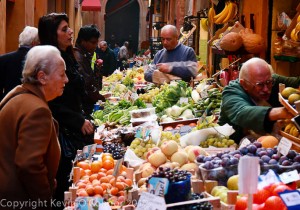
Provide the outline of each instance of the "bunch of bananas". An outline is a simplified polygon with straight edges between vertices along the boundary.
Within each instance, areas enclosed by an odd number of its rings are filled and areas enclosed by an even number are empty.
[[[295,137],[300,138],[300,134],[298,130],[294,124],[293,123],[289,123],[289,125],[288,123],[284,129],[284,132],[289,134]]]
[[[298,15],[297,19],[297,23],[295,27],[291,32],[291,36],[290,34],[292,40],[298,42],[300,42],[300,15]]]
[[[238,10],[238,7],[236,3],[229,1],[225,4],[225,5],[224,9],[218,14],[215,14],[215,11],[213,6],[209,9],[208,16],[209,22],[212,22],[216,24],[224,24],[234,19],[237,14]]]

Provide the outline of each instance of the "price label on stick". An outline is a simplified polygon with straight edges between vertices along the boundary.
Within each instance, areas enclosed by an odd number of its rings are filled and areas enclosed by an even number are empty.
[[[292,142],[286,138],[284,137],[282,137],[280,141],[278,146],[278,150],[282,155],[286,156],[291,148],[292,144]]]
[[[118,160],[117,159],[116,165],[114,167],[113,176],[117,178],[118,174],[119,175],[121,167],[123,162],[123,158],[122,158]]]
[[[141,196],[140,196],[136,210],[166,210],[166,205],[165,201],[163,197],[157,196],[147,192],[142,192]]]
[[[239,147],[239,149],[243,147],[245,147],[250,144],[251,144],[250,140],[248,138],[244,138],[241,143]]]

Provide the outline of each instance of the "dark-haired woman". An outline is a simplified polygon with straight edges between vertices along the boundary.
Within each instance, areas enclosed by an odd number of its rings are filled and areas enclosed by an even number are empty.
[[[75,157],[77,149],[81,149],[85,145],[93,142],[93,136],[94,128],[91,122],[85,118],[82,112],[82,99],[85,95],[84,83],[84,79],[78,70],[78,64],[74,56],[72,43],[73,41],[73,30],[69,27],[68,22],[69,20],[67,15],[62,13],[53,13],[42,16],[39,20],[38,26],[39,32],[39,37],[41,45],[53,45],[59,49],[66,64],[66,73],[70,81],[66,85],[63,95],[50,102],[49,105],[54,117],[59,122],[59,138],[62,150],[61,159],[57,177],[57,188],[55,196],[57,201],[63,201],[64,191],[67,191],[70,183],[68,181],[72,166],[71,162]]]

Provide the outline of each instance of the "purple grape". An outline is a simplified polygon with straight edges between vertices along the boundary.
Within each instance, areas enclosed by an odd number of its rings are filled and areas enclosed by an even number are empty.
[[[262,161],[266,163],[270,163],[268,162],[272,159],[267,155],[263,155],[261,158]]]
[[[243,147],[239,149],[242,155],[246,155],[248,153],[248,149],[245,147]]]
[[[289,150],[288,154],[287,155],[288,158],[290,159],[294,159],[296,157],[297,153],[293,150]]]
[[[293,164],[288,160],[284,160],[281,165],[284,166],[289,166]]]
[[[247,146],[248,152],[254,154],[256,153],[257,147],[255,145],[251,144]]]
[[[277,161],[279,161],[280,157],[279,155],[275,154],[273,154],[271,158]],[[299,160],[300,160],[300,159],[299,158]]]
[[[261,148],[262,146],[263,145],[259,142],[256,141],[252,144],[254,145],[258,148]]]
[[[208,170],[215,168],[214,167],[214,166],[210,161],[206,161],[203,166],[203,168],[207,169]]]
[[[267,151],[261,150],[263,151],[261,151],[257,154],[260,158],[261,157],[268,154]]]
[[[204,157],[206,156],[202,155],[198,155],[196,159],[197,162],[200,163],[204,163]]]
[[[226,167],[230,166],[230,159],[226,157],[222,159],[221,165],[222,167]]]
[[[237,165],[239,161],[239,159],[234,157],[233,156],[230,160],[230,164],[233,165]]]
[[[298,154],[294,157],[293,161],[299,163],[300,163],[300,154]]]
[[[266,151],[269,157],[273,157],[271,156],[275,153],[274,152],[272,148],[267,148]]]
[[[272,165],[277,165],[278,161],[277,163],[277,160],[274,159],[270,159],[270,161],[268,163]]]
[[[289,159],[285,156],[281,156],[278,162],[279,162],[280,165],[282,165],[283,161],[287,160]]]

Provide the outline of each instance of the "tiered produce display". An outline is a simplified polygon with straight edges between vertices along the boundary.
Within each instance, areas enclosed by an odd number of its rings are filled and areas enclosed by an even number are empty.
[[[134,208],[138,202],[138,196],[149,190],[154,178],[167,179],[172,193],[164,195],[167,205],[172,205],[167,209],[228,209],[235,205],[235,209],[245,209],[245,202],[249,199],[242,195],[238,195],[238,166],[241,158],[250,156],[258,158],[261,175],[271,170],[278,174],[300,169],[300,154],[292,149],[285,155],[281,154],[278,149],[280,138],[273,136],[263,136],[240,147],[219,129],[221,126],[217,124],[218,115],[220,111],[222,89],[215,85],[212,79],[205,79],[193,87],[182,81],[175,81],[170,84],[164,84],[158,87],[145,83],[141,74],[141,67],[128,72],[117,73],[105,79],[107,84],[102,93],[110,93],[111,95],[101,108],[93,113],[94,123],[102,129],[99,135],[102,142],[103,151],[86,160],[79,161],[74,165],[80,168],[80,178],[75,184],[77,196],[100,198],[110,203],[112,208],[118,208],[134,203]],[[278,193],[281,189],[290,187],[283,184],[273,183],[268,187],[258,190],[254,197],[253,207],[260,209],[269,209],[275,201],[280,205]],[[297,89],[286,88],[280,93],[285,102],[291,102],[290,95],[299,93]],[[299,132],[293,124],[288,123],[281,131],[299,138]],[[201,138],[201,141],[183,142],[184,137],[200,131],[204,133],[195,138]],[[126,142],[119,136],[120,132],[126,136],[126,132],[131,132]],[[228,197],[231,191],[235,192],[235,201]],[[132,125],[135,119],[143,119],[138,125]],[[215,187],[209,187],[208,183],[215,183]],[[199,190],[200,183],[204,185],[203,189]],[[124,161],[125,165],[117,166]],[[156,134],[150,134],[153,129]],[[295,104],[290,103],[293,109]]]

